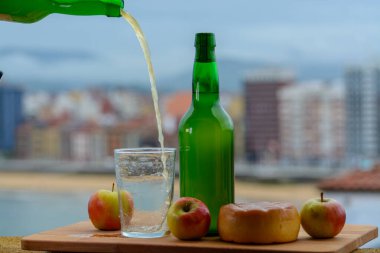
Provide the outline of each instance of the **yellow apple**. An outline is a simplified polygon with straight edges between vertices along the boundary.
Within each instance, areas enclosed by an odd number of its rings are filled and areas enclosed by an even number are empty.
[[[88,202],[88,214],[90,219],[92,223],[97,229],[102,230],[119,230],[121,226],[120,223],[119,209],[119,205],[118,192],[113,191],[114,185],[112,191],[106,190],[99,190],[93,194],[91,196]],[[120,194],[121,202],[123,206],[123,212],[128,214],[128,224],[132,216],[134,207],[133,204],[133,199],[130,193],[126,191],[121,191]]]
[[[304,203],[301,212],[301,223],[304,230],[311,236],[315,238],[330,238],[335,236],[340,233],[340,232],[344,226],[346,218],[346,213],[344,207],[337,201],[331,198],[324,198],[321,192],[321,197],[311,199]]]

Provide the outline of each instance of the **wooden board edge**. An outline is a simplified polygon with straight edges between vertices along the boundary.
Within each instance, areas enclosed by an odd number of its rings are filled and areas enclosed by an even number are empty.
[[[36,234],[36,235],[27,236],[21,239],[21,249],[24,250],[40,251],[55,252],[73,252],[73,248],[72,245],[66,246],[67,245],[63,242],[58,242],[54,240],[45,239],[41,239],[40,234]],[[94,247],[90,247],[88,243],[80,241],[76,242],[76,248],[74,252],[92,252],[106,253],[108,252],[103,250],[99,250],[99,248],[95,246]],[[112,248],[111,247],[109,253],[114,252]],[[57,250],[57,245],[59,245],[59,250]],[[83,250],[84,247],[87,250]],[[85,245],[85,247],[82,246]]]
[[[23,250],[44,251],[57,251],[57,244],[60,244],[59,252],[69,252],[73,250],[72,246],[65,247],[64,243],[55,241],[53,238],[50,241],[46,236],[46,231],[40,233],[27,236],[21,238],[21,247]],[[355,241],[353,241],[340,249],[333,251],[323,251],[323,253],[342,253],[351,252],[370,241],[378,237],[378,227],[374,226],[365,226],[369,230],[363,234]],[[195,249],[197,253],[205,253],[220,252],[220,250],[216,250],[212,248],[193,248],[185,246],[181,248],[177,248],[170,246],[160,246],[162,252],[174,252],[178,253],[185,252],[189,252],[189,249],[194,251]],[[82,242],[78,240],[76,252],[96,252],[118,252],[118,245],[110,246],[107,251],[102,250],[100,251],[96,247],[92,248],[91,246],[89,250],[88,242]],[[251,252],[243,249],[231,249],[227,248],[222,252],[238,252],[240,253]],[[132,245],[131,250],[138,252],[142,252],[140,246]],[[278,251],[284,253],[293,253],[285,250],[286,251]],[[268,253],[273,251],[267,251],[265,250],[260,252]],[[83,250],[82,246],[86,245],[86,250]],[[314,251],[319,253],[322,251]],[[314,253],[311,250],[310,253]]]
[[[33,235],[30,236],[28,236],[22,237],[20,241],[21,245],[21,249],[24,250],[33,250],[33,245],[34,240],[29,238],[35,236]],[[32,245],[30,245],[31,243]]]
[[[369,230],[359,238],[355,241],[352,242],[339,250],[335,252],[330,252],[333,253],[340,253],[351,252],[355,250],[364,245],[370,241],[378,237],[378,227],[376,226],[368,225]]]
[[[26,236],[21,238],[21,249],[24,250],[43,251],[48,251],[48,249],[46,247],[46,245],[50,242],[48,241],[39,239],[39,234],[35,234],[35,235]],[[43,246],[41,248],[41,242]]]

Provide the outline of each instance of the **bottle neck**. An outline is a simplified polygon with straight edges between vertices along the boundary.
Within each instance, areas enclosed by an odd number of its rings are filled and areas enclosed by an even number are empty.
[[[200,47],[196,49],[196,54],[193,72],[192,89],[193,94],[192,99],[194,105],[211,105],[219,102],[219,85],[218,72],[217,65],[215,59],[215,52],[214,48],[204,48]]]
[[[56,13],[74,15],[105,15],[111,17],[121,17],[120,11],[124,6],[123,0],[64,0],[53,0],[52,2],[53,12]]]

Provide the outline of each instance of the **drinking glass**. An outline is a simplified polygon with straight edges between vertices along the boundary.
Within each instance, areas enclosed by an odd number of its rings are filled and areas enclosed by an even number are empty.
[[[173,195],[175,168],[175,148],[136,148],[132,149],[114,149],[114,155],[115,169],[119,200],[121,227],[121,235],[128,237],[146,238],[163,237],[167,232],[166,215],[172,201]]]

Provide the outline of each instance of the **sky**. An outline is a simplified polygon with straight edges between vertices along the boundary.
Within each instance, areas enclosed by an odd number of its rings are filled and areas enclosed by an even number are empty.
[[[194,33],[199,32],[215,32],[217,47],[217,59],[229,59],[268,62],[281,65],[310,63],[342,66],[375,61],[380,57],[380,16],[377,12],[380,8],[380,1],[372,0],[244,0],[227,1],[223,0],[195,0],[189,1],[167,0],[127,0],[125,4],[125,10],[133,15],[139,22],[149,43],[153,62],[159,85],[161,80],[186,72],[191,72],[194,58]],[[23,24],[8,22],[0,22],[0,68],[4,73],[4,81],[26,85],[42,83],[54,86],[70,83],[80,87],[88,85],[116,83],[148,83],[147,69],[137,40],[131,28],[122,18],[111,18],[100,16],[83,17],[54,14],[36,23],[30,24]]]

